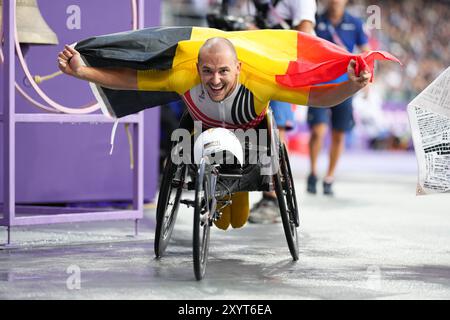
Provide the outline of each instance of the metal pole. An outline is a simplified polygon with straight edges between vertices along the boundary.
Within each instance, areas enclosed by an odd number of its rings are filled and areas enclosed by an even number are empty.
[[[144,124],[143,113],[138,114],[141,118],[138,123],[132,124],[133,131],[133,137],[134,153],[135,165],[133,171],[133,209],[139,211],[143,213],[144,208],[143,205],[144,200],[143,196],[144,192],[143,179],[143,172],[144,168],[143,163],[144,160],[143,153],[144,146],[143,141],[143,128]]]
[[[143,163],[144,159],[143,155],[144,153],[144,117],[142,111],[139,115],[139,121],[132,125],[133,131],[133,145],[135,146],[134,150],[135,154],[134,155],[135,163],[133,175],[133,188],[134,192],[133,197],[133,209],[137,210],[143,213],[144,209],[143,207],[144,197],[143,199],[144,192],[143,171],[144,167]],[[144,0],[138,0],[138,29],[144,28]],[[138,219],[135,220],[135,236],[139,235],[138,234]]]
[[[145,22],[144,13],[145,13],[144,8],[144,0],[139,0],[138,3],[138,29],[143,29],[145,26],[144,20]]]
[[[8,229],[8,244],[10,244],[10,227],[14,220],[15,216],[15,92],[14,88],[15,80],[15,58],[14,43],[15,21],[15,0],[3,1],[4,56],[3,71],[2,79],[3,83],[3,90],[4,94],[1,100],[3,107],[3,128],[4,132],[3,136],[4,148],[4,192],[4,221]]]

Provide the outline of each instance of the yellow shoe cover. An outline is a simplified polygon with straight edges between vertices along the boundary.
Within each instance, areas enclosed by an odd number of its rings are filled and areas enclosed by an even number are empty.
[[[232,204],[222,209],[222,214],[220,219],[213,222],[217,227],[223,230],[227,230],[231,222],[232,228],[239,228],[243,226],[247,221],[249,214],[249,196],[248,192],[239,192],[232,195],[231,200],[232,200]]]
[[[222,214],[220,218],[216,221],[214,221],[214,224],[219,228],[223,230],[225,230],[229,227],[231,218],[231,206],[227,206],[221,210]]]
[[[237,192],[232,195],[231,216],[231,224],[233,228],[239,228],[245,225],[247,221],[249,214],[249,192]]]

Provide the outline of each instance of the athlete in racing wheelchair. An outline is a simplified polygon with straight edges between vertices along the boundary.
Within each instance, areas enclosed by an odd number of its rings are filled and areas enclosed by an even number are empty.
[[[194,129],[192,119],[187,113],[181,121],[180,127],[189,139],[187,143],[174,143],[171,156],[167,158],[159,193],[157,209],[157,219],[155,235],[155,253],[158,258],[163,255],[171,237],[180,203],[194,208],[193,237],[194,270],[197,280],[202,279],[205,274],[210,235],[210,229],[213,224],[222,229],[227,229],[230,224],[235,228],[241,227],[246,223],[249,211],[248,191],[276,191],[285,234],[290,252],[294,260],[298,260],[298,245],[297,228],[299,224],[298,208],[292,174],[285,145],[280,144],[275,123],[270,110],[257,129],[237,130],[237,134],[223,128],[214,128],[195,135],[186,134]],[[183,198],[183,190],[194,190],[194,199]],[[188,147],[193,140],[193,149]],[[187,152],[181,145],[187,146]]]
[[[221,134],[215,130],[267,128],[269,158],[272,159],[268,174],[260,174],[266,164],[258,159],[257,164],[248,164],[238,153],[239,148],[223,148],[229,151],[234,150],[240,165],[222,166],[211,162],[209,148],[222,141],[217,139],[206,145],[197,143],[197,163],[181,164],[167,161],[159,198],[155,250],[158,257],[162,255],[169,242],[179,203],[194,206],[194,267],[196,278],[201,279],[204,275],[208,248],[210,227],[214,221],[221,228],[227,228],[226,216],[234,228],[246,223],[245,215],[236,220],[233,213],[226,214],[235,204],[249,205],[242,194],[249,191],[276,190],[288,245],[294,260],[298,259],[297,231],[298,223],[298,211],[286,148],[277,141],[268,107],[270,99],[315,107],[333,106],[343,101],[368,84],[375,59],[399,60],[384,52],[369,52],[359,55],[353,55],[324,40],[291,30],[263,30],[239,32],[226,32],[209,28],[183,27],[145,29],[90,38],[77,43],[74,48],[67,46],[58,56],[60,70],[69,75],[94,83],[91,87],[105,115],[116,119],[182,97],[186,103],[192,120],[201,121],[203,128],[214,128],[204,133],[207,141],[209,134]],[[195,190],[195,200],[181,199],[182,189]],[[348,81],[331,85],[325,83],[348,73]],[[252,146],[245,143],[244,150],[251,150]],[[194,175],[191,181],[185,178]]]

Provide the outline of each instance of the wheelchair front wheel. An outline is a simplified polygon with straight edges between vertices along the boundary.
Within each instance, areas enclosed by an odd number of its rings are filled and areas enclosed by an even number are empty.
[[[213,212],[211,212],[209,195],[211,186],[209,185],[210,181],[208,174],[206,171],[206,162],[202,159],[198,169],[195,184],[194,220],[193,221],[193,253],[194,271],[196,280],[201,280],[205,274],[209,248],[210,232],[210,218]]]

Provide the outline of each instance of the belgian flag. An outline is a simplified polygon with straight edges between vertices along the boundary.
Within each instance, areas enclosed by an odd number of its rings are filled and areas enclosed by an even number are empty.
[[[291,30],[259,30],[227,32],[212,28],[192,27],[157,27],[94,37],[78,42],[74,49],[79,51],[87,65],[95,67],[126,67],[138,70],[166,70],[196,65],[199,48],[206,40],[213,37],[223,37],[228,39],[234,44],[239,59],[243,65],[243,70],[256,76],[263,77],[283,88],[298,88],[312,86],[320,86],[345,74],[350,60],[355,59],[357,73],[367,66],[373,75],[374,60],[391,60],[399,63],[398,59],[384,51],[371,51],[357,55],[349,53],[331,42],[304,33]],[[179,99],[179,92],[160,92],[113,90],[96,86],[96,95],[116,116],[120,117]]]

